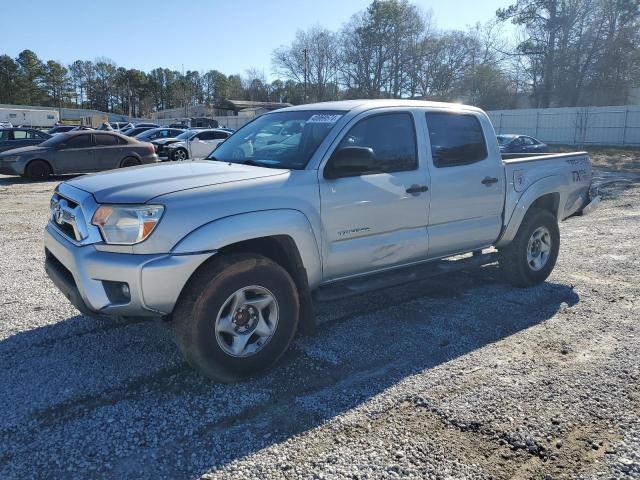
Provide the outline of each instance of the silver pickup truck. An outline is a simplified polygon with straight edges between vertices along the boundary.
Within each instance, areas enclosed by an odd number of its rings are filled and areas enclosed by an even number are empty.
[[[163,317],[172,321],[177,342],[189,363],[211,378],[231,382],[269,367],[286,351],[296,331],[314,330],[313,301],[333,299],[415,280],[453,269],[498,262],[508,281],[521,288],[543,282],[552,271],[559,251],[558,221],[593,209],[600,199],[591,190],[592,169],[586,152],[502,159],[491,122],[481,110],[463,105],[401,100],[360,100],[298,106],[270,112],[248,123],[215,149],[206,160],[134,167],[80,177],[58,185],[51,201],[51,218],[45,231],[46,271],[65,296],[84,314]]]

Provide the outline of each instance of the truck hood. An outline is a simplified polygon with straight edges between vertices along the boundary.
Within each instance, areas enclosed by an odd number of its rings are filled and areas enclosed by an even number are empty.
[[[212,161],[203,161],[163,163],[126,168],[83,176],[66,182],[72,186],[92,194],[98,203],[146,203],[158,196],[189,189],[234,182],[239,182],[285,174],[289,170],[266,168],[246,165]]]
[[[41,147],[37,145],[29,146],[21,147],[3,151],[0,155],[0,159],[3,156],[8,156],[28,154],[37,153],[46,151],[46,148]]]

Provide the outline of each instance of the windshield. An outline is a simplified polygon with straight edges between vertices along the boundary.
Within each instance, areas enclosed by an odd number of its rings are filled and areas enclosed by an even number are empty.
[[[214,160],[235,163],[256,164],[267,167],[297,169],[304,169],[311,157],[337,121],[344,115],[344,111],[327,111],[308,110],[302,111],[276,112],[260,116],[255,120],[245,125],[217,147],[208,158]]]
[[[64,141],[64,140],[68,138],[68,134],[63,133],[59,135],[55,135],[50,138],[39,144],[39,146],[44,147],[48,147]]]
[[[140,139],[144,139],[149,138],[156,133],[163,130],[164,129],[158,128],[156,129],[152,129],[143,131],[137,135],[136,136],[135,138]]]
[[[498,135],[497,138],[499,145],[505,145],[511,142],[515,137],[513,136],[502,135]]]

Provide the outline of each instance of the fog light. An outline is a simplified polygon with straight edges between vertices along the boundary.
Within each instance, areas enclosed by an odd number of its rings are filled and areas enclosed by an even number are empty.
[[[125,304],[130,302],[131,298],[130,289],[129,285],[125,282],[107,281],[103,279],[102,283],[106,294],[111,304]]]

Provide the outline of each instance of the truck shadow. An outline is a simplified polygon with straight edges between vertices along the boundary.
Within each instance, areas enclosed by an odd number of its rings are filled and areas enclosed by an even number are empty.
[[[497,267],[491,266],[467,272],[462,272],[318,306],[319,333],[311,337],[298,337],[288,353],[270,373],[235,385],[216,384],[203,378],[184,363],[166,331],[143,322],[97,321],[75,316],[58,323],[14,335],[0,343],[0,354],[6,360],[0,372],[0,409],[8,413],[0,421],[0,477],[32,471],[33,465],[21,465],[15,460],[28,458],[27,451],[39,451],[38,461],[54,476],[70,474],[56,466],[55,459],[64,459],[64,465],[79,465],[73,476],[77,478],[96,476],[81,465],[92,465],[109,477],[151,478],[160,470],[172,478],[192,478],[322,425],[414,375],[427,374],[432,369],[550,319],[564,305],[572,306],[580,300],[572,287],[549,282],[531,289],[514,289],[497,281]]]

